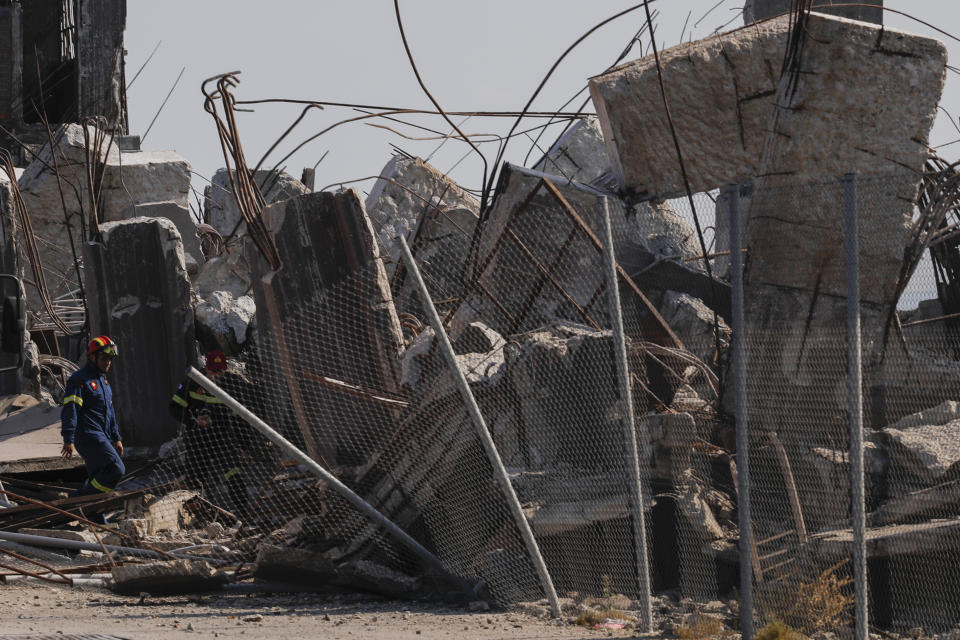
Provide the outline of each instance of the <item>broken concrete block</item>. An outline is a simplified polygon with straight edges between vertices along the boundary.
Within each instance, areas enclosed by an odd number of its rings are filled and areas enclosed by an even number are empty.
[[[717,342],[714,337],[714,312],[699,299],[684,293],[668,291],[664,294],[659,310],[664,319],[683,342],[686,348],[705,363],[711,364],[717,361]],[[720,335],[719,344],[722,351],[729,347],[732,331],[725,321],[723,317],[718,317]]]
[[[84,130],[81,125],[69,124],[59,128],[55,134],[56,160],[47,143],[38,152],[39,159],[30,163],[19,180],[22,195],[36,235],[40,239],[41,255],[46,271],[64,277],[47,277],[48,287],[53,298],[69,293],[79,286],[65,218],[69,216],[70,234],[78,254],[82,254],[81,219],[89,219],[90,200],[87,175]],[[100,156],[104,169],[99,220],[103,222],[123,220],[127,211],[134,205],[151,202],[170,201],[186,207],[190,184],[190,164],[173,151],[139,152],[120,152],[114,144]],[[39,299],[34,299],[30,304],[30,311],[40,311]],[[53,166],[59,170],[59,180],[52,170]],[[53,246],[56,250],[44,249]]]
[[[790,19],[785,16],[668,49],[660,54],[663,78],[690,185],[694,193],[741,182],[773,170],[763,155],[776,160],[777,172],[797,178],[841,175],[855,168],[859,172],[908,167],[919,172],[926,154],[926,140],[942,88],[946,58],[943,44],[929,38],[813,13],[805,24],[801,73],[779,77],[790,32]],[[614,170],[624,188],[668,198],[685,190],[660,92],[657,68],[652,56],[620,66],[589,81]],[[777,103],[784,113],[774,120]]]
[[[256,304],[258,341],[264,365],[281,379],[276,381],[291,394],[288,402],[277,397],[276,411],[292,406],[310,456],[321,456],[330,463],[359,464],[370,451],[344,445],[365,437],[371,445],[386,435],[387,425],[393,425],[389,407],[316,383],[326,378],[370,388],[389,396],[397,394],[399,382],[399,357],[404,342],[373,228],[356,191],[335,193],[323,192],[307,194],[268,206],[263,212],[266,228],[270,229],[283,265],[274,271],[252,246],[247,252],[253,267],[253,287]],[[311,384],[311,398],[325,408],[325,412],[305,412],[299,385]],[[343,340],[344,327],[364,339],[353,341]]]
[[[196,491],[182,490],[177,490],[154,500],[147,505],[147,513],[145,517],[149,522],[149,534],[153,535],[161,531],[179,531],[183,528],[188,528],[192,526],[192,517],[184,505],[198,495]]]
[[[960,441],[957,437],[957,432],[960,427],[960,403],[949,401],[935,408],[909,416],[882,431],[887,440],[887,453],[889,457],[889,487],[891,496],[899,496],[914,490],[926,488],[945,481],[950,473],[960,470]]]
[[[592,183],[610,175],[610,163],[608,159],[600,125],[596,117],[591,116],[574,123],[561,135],[541,160],[533,166],[534,170],[553,175],[561,176],[566,179],[584,183]]]
[[[612,357],[613,339],[609,331],[594,331],[580,325],[558,323],[543,329],[518,336],[520,350],[512,360],[503,385],[511,385],[500,392],[516,399],[514,403],[495,403],[505,415],[491,418],[492,430],[505,463],[521,465],[527,470],[539,470],[583,463],[582,452],[587,449],[609,452],[612,457],[606,462],[614,469],[623,465],[623,431],[619,416],[616,374]],[[588,432],[583,429],[584,424],[593,425]]]
[[[446,361],[435,343],[435,332],[429,327],[422,331],[403,353],[401,362],[402,384],[412,392],[427,385],[438,385],[454,391],[453,380],[450,375]],[[457,365],[470,385],[490,385],[496,383],[503,372],[505,357],[503,350],[503,340],[487,351],[468,351],[464,353],[455,353]]]
[[[121,355],[114,363],[109,377],[117,384],[114,401],[121,432],[126,445],[158,445],[175,436],[177,427],[167,412],[171,392],[182,378],[193,344],[193,319],[190,284],[186,271],[180,237],[174,223],[164,218],[135,218],[127,221],[102,224],[99,241],[84,244],[85,280],[91,330],[95,335],[108,334],[118,343]]]
[[[251,295],[244,295],[234,298],[229,291],[218,290],[210,293],[196,304],[195,311],[196,332],[198,340],[208,348],[217,348],[229,354],[237,354],[247,342],[252,328],[257,308]]]
[[[217,171],[205,193],[205,221],[220,233],[225,239],[232,235],[243,235],[245,231],[245,224],[233,193],[229,174],[225,168]],[[302,183],[286,173],[267,170],[258,170],[253,178],[268,205],[310,192]]]
[[[127,212],[126,218],[141,217],[163,217],[173,221],[179,231],[184,248],[185,260],[188,272],[192,274],[196,273],[205,260],[197,233],[197,223],[188,207],[173,201],[136,204]]]
[[[451,179],[423,160],[396,155],[383,168],[366,201],[365,206],[379,240],[389,255],[388,275],[392,275],[402,258],[398,237],[404,237],[424,269],[432,262],[450,272],[433,285],[443,291],[462,288],[462,267],[479,213],[479,204],[475,198],[462,189]]]
[[[174,560],[113,567],[112,572],[112,589],[120,594],[137,595],[144,592],[154,595],[170,595],[208,591],[219,589],[227,582],[227,575],[206,562],[193,560]]]

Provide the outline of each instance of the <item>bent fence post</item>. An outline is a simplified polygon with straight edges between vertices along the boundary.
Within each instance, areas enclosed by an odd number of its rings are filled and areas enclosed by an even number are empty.
[[[232,410],[255,429],[317,476],[321,478],[339,494],[373,521],[384,528],[396,539],[425,563],[428,567],[441,573],[449,575],[439,558],[419,543],[392,521],[377,510],[328,471],[273,429],[195,368],[189,367],[187,375],[210,393],[217,397]]]
[[[441,349],[453,375],[489,460],[509,506],[539,577],[541,585],[548,600],[554,617],[561,616],[560,606],[553,582],[532,531],[508,476],[495,444],[466,379],[459,367],[451,344],[418,268],[404,237],[399,236],[404,261],[409,272],[412,276],[422,298],[424,309],[435,332]]]
[[[603,223],[604,264],[606,276],[617,366],[622,424],[624,432],[624,445],[627,450],[627,482],[630,490],[634,540],[634,548],[637,564],[637,575],[642,631],[649,633],[653,631],[650,576],[649,569],[643,489],[640,474],[640,462],[638,453],[633,400],[627,356],[621,302],[619,292],[612,232],[607,197],[597,197],[596,201],[599,216]]]
[[[730,223],[730,242],[733,330],[733,376],[734,380],[736,429],[739,547],[741,596],[740,625],[743,640],[753,640],[753,625],[752,524],[746,382],[745,343],[745,317],[743,305],[743,265],[741,223],[739,212],[739,185],[730,185],[727,189]]]

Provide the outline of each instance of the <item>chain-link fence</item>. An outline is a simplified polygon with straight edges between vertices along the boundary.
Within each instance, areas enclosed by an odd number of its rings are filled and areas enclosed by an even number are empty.
[[[933,299],[953,291],[953,211],[942,188],[917,201],[912,176],[748,185],[679,201],[626,204],[581,185],[555,184],[541,175],[510,167],[501,181],[497,199],[473,235],[434,216],[432,234],[410,240],[414,260],[384,268],[381,257],[302,298],[294,312],[273,322],[260,319],[255,347],[217,381],[223,389],[439,560],[447,576],[328,481],[198,388],[194,416],[158,471],[187,489],[197,527],[215,519],[228,526],[218,543],[198,551],[224,563],[252,563],[262,576],[329,576],[331,581],[388,591],[442,595],[466,590],[504,604],[548,598],[596,599],[643,617],[652,593],[704,602],[752,594],[757,623],[775,619],[806,633],[854,628],[856,593],[869,593],[870,622],[882,629],[944,631],[960,622],[958,475],[960,459],[957,319]],[[862,392],[851,396],[844,215],[854,205],[858,213]],[[855,589],[856,476],[863,468],[867,580]],[[420,272],[467,386],[459,384],[414,272]],[[735,327],[729,274],[743,261],[743,325]],[[688,224],[690,203],[716,232],[717,246],[703,246]],[[742,217],[744,261],[729,253],[730,216]],[[864,455],[850,445],[856,400],[862,404]],[[916,309],[896,308],[906,293],[925,300]],[[619,316],[627,368],[618,367]],[[742,361],[732,359],[731,340],[742,339]],[[749,499],[749,536],[738,520]],[[749,564],[750,585],[741,583],[740,558]],[[611,278],[605,251],[611,246],[617,265]],[[603,210],[609,211],[612,246],[606,239]],[[932,245],[939,256],[932,266],[922,260]],[[737,379],[746,398],[738,413]],[[208,427],[195,418],[204,411],[212,417]],[[484,429],[496,449],[483,447]],[[138,533],[156,544],[155,531]]]

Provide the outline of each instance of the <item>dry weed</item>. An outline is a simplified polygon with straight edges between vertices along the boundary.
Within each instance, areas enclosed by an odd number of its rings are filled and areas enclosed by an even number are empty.
[[[854,595],[847,587],[854,581],[850,578],[840,574],[840,569],[849,561],[843,561],[824,570],[814,580],[805,580],[803,576],[794,576],[772,585],[763,590],[760,595],[763,608],[775,622],[770,624],[781,624],[792,631],[796,630],[804,634],[811,634],[820,631],[832,631],[850,624],[852,619],[850,613],[854,603]]]

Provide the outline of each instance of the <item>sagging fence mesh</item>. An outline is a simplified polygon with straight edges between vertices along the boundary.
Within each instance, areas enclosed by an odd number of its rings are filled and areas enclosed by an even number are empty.
[[[695,234],[681,235],[686,202],[633,204],[607,198],[617,269],[615,285],[606,275],[604,230],[597,192],[514,169],[478,235],[460,227],[414,239],[411,248],[551,578],[560,598],[623,594],[623,609],[642,609],[645,564],[652,592],[705,602],[722,598],[736,602],[745,587],[739,583],[738,472],[749,465],[752,545],[748,550],[758,621],[774,618],[806,633],[853,627],[850,406],[843,221],[849,185],[843,181],[742,187],[693,199],[700,215],[715,213],[714,280],[709,279]],[[219,381],[226,391],[438,557],[457,583],[432,573],[416,587],[434,593],[465,588],[504,605],[548,596],[498,476],[499,462],[486,452],[408,265],[379,259],[304,297],[294,313],[259,327],[255,349]],[[904,245],[916,252],[949,238],[949,206],[941,217],[896,195],[913,187],[902,175],[858,180],[864,427],[870,622],[884,628],[945,630],[960,622],[958,484],[960,371],[954,323],[930,302],[894,315],[898,300],[935,293],[933,271],[919,259],[904,270]],[[227,563],[254,563],[263,576],[327,571],[352,584],[381,577],[423,576],[422,559],[249,425],[217,406],[224,429],[185,428],[180,453],[163,461],[161,469],[243,523],[208,554]],[[729,256],[724,251],[732,199],[745,220],[745,414],[734,408]],[[621,397],[612,317],[622,313],[634,422]],[[736,451],[737,426],[748,429],[748,452]],[[630,428],[635,435],[639,474],[632,472]],[[621,310],[610,305],[612,286],[620,292]],[[644,523],[633,508],[640,493]],[[645,538],[647,563],[636,553]]]

